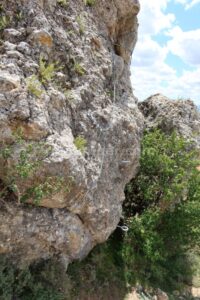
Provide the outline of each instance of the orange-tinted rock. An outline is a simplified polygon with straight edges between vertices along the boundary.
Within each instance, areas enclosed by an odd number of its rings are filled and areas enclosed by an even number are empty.
[[[53,40],[50,34],[45,30],[35,30],[31,36],[32,41],[36,43],[45,48],[47,48],[51,49],[53,45]]]

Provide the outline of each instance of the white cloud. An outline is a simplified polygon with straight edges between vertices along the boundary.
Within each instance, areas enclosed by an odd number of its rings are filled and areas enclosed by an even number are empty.
[[[161,85],[166,82],[167,79],[172,76],[175,76],[176,71],[174,70],[166,64],[164,62],[166,58],[168,51],[167,47],[163,47],[156,42],[152,37],[158,34],[164,30],[168,30],[172,29],[173,23],[175,19],[175,16],[171,14],[165,14],[164,11],[167,7],[168,0],[156,0],[152,1],[146,0],[141,0],[141,11],[139,15],[139,37],[137,45],[133,55],[133,59],[131,68],[132,74],[131,80],[135,89],[135,94],[141,99],[148,97],[151,93],[156,93]]]
[[[193,1],[189,0],[176,0],[176,2],[181,4],[184,5],[184,6],[186,10],[191,8],[197,4],[200,3],[200,0],[191,0]]]
[[[157,34],[163,30],[163,29],[170,28],[176,17],[172,14],[164,14],[163,11],[167,6],[167,2],[170,0],[156,0],[152,1],[146,0],[140,0],[141,6],[141,10],[139,16],[139,23],[140,25],[139,30],[139,34],[142,35],[146,34],[150,35],[154,35]]]
[[[173,14],[166,14],[165,12],[168,2],[173,1],[177,1],[186,6],[189,4],[194,4],[195,1],[181,0],[156,0],[152,1],[146,0],[141,0],[141,12],[139,16],[139,21],[140,25],[139,30],[139,39],[133,54],[133,59],[131,68],[132,74],[131,78],[134,90],[134,94],[141,100],[146,98],[155,93],[162,93],[171,98],[190,98],[196,101],[196,103],[200,104],[200,69],[196,69],[193,71],[184,71],[181,76],[177,76],[176,66],[172,67],[167,64],[165,60],[169,51],[174,54],[179,56],[186,63],[197,66],[200,65],[200,29],[188,32],[184,32],[181,28],[174,25],[175,17]],[[161,33],[166,34],[166,32],[171,39],[166,46],[162,46],[156,41],[154,39],[156,35]]]
[[[188,0],[175,0],[176,3],[181,3],[179,4],[185,5],[186,4]]]
[[[161,47],[156,41],[152,40],[150,36],[144,35],[144,37],[139,39],[133,57],[133,64],[136,66],[146,67],[150,67],[157,61],[161,61],[165,60],[168,51],[166,47]]]
[[[194,0],[186,5],[186,9],[190,9],[191,8],[195,5],[199,3],[200,3],[200,0]]]
[[[191,8],[195,5],[199,3],[200,3],[200,0],[194,0],[186,5],[186,9],[190,9]]]
[[[168,43],[168,49],[174,54],[178,56],[186,63],[193,65],[200,66],[200,29],[185,32],[179,27],[177,26],[168,32],[168,35],[172,38]]]
[[[154,64],[149,68],[145,68],[136,67],[132,66],[132,74],[131,78],[134,90],[134,94],[141,100],[143,100],[153,94],[162,92],[163,90],[163,86],[168,84],[176,78],[176,74],[175,70],[164,63],[160,61]]]
[[[196,104],[200,105],[200,99],[199,95],[200,91],[200,69],[193,71],[185,71],[182,76],[178,77],[174,69],[169,67],[165,64],[158,66],[153,66],[150,73],[149,70],[136,67],[132,69],[132,75],[131,79],[133,84],[134,93],[140,100],[144,100],[152,94],[161,93],[167,96],[172,99],[181,98],[189,98],[195,101]]]

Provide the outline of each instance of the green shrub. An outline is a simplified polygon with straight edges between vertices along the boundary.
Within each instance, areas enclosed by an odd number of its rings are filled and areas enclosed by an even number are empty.
[[[0,300],[10,300],[14,299],[27,300],[70,300],[72,298],[64,297],[62,291],[62,284],[65,277],[65,284],[67,284],[67,279],[66,274],[61,267],[58,262],[53,261],[48,261],[22,269],[18,269],[4,256],[0,254]]]
[[[178,288],[180,289],[185,277],[192,277],[192,271],[187,256],[187,251],[200,246],[200,225],[199,221],[200,211],[200,172],[196,171],[198,153],[193,149],[192,145],[174,133],[168,136],[157,130],[145,134],[142,144],[141,163],[140,171],[137,177],[126,188],[126,194],[125,211],[130,230],[124,241],[124,258],[126,265],[127,282],[134,284],[138,281],[143,284],[162,288],[169,291]]]
[[[8,258],[0,254],[0,300],[12,300],[14,297],[21,300],[66,300],[89,299],[96,299],[97,294],[99,299],[109,299],[108,294],[114,297],[115,300],[119,300],[123,299],[126,292],[126,287],[120,250],[121,243],[118,240],[114,241],[112,237],[107,243],[97,246],[84,261],[76,261],[69,265],[67,273],[59,261],[55,259],[44,261],[20,270],[13,266]]]
[[[124,274],[124,266],[121,253],[121,244],[122,242],[113,235],[109,239],[106,243],[96,246],[86,259],[82,261],[73,263],[69,265],[68,274],[70,277],[73,284],[74,295],[75,299],[96,299],[98,294],[99,299],[124,299],[127,289]],[[118,291],[114,296],[114,290]]]
[[[175,205],[185,200],[189,197],[188,190],[190,181],[193,177],[194,172],[198,174],[195,168],[198,163],[197,159],[198,155],[197,151],[193,149],[192,145],[183,138],[178,136],[175,132],[168,136],[158,130],[154,130],[153,132],[147,133],[145,135],[142,142],[142,150],[140,162],[140,170],[138,176],[128,184],[125,191],[126,197],[126,201],[124,207],[126,214],[130,216],[137,212],[142,211],[148,207],[159,207],[163,210],[169,208],[173,209]]]
[[[70,264],[67,273],[55,259],[39,263],[23,270],[18,270],[0,255],[0,300],[10,300],[14,297],[24,300],[56,300],[95,299],[96,295],[101,299],[112,298],[116,300],[123,299],[127,291],[127,287],[139,283],[145,286],[159,288],[170,292],[176,289],[182,291],[184,283],[191,284],[193,275],[196,271],[195,283],[199,282],[199,271],[195,270],[194,264],[199,265],[200,229],[199,221],[200,211],[200,174],[195,167],[199,163],[196,159],[198,154],[192,149],[191,144],[174,134],[167,136],[156,130],[145,134],[142,144],[141,167],[139,174],[126,188],[125,220],[129,228],[129,233],[123,234],[118,227],[114,235],[103,245],[99,245],[82,261],[77,261]],[[85,150],[86,140],[79,135],[75,140],[78,148]],[[2,154],[4,159],[8,159],[12,153],[12,148],[4,146]],[[22,175],[26,175],[26,171],[22,169]],[[47,185],[46,192],[50,190]]]

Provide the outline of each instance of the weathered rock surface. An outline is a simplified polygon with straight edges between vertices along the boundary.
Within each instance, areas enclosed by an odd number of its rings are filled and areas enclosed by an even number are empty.
[[[44,162],[35,176],[28,184],[47,176],[62,176],[67,181],[69,177],[73,179],[73,186],[70,192],[65,194],[61,193],[41,200],[38,208],[31,205],[18,205],[14,199],[5,203],[1,200],[0,223],[0,253],[9,254],[16,261],[31,262],[40,258],[48,258],[54,255],[59,255],[66,261],[85,256],[94,245],[104,241],[116,227],[121,215],[121,206],[124,196],[124,186],[136,173],[140,152],[140,138],[143,127],[143,117],[138,109],[133,95],[129,78],[129,67],[131,55],[137,38],[137,14],[139,10],[139,4],[137,0],[96,1],[95,5],[88,7],[83,0],[64,1],[48,0],[27,0],[11,1],[1,0],[1,14],[6,17],[5,28],[1,28],[0,63],[0,145],[12,143],[14,131],[20,128],[26,141],[43,141],[52,147],[51,155]],[[45,82],[41,79],[36,84],[37,94],[27,83],[33,75],[41,77],[41,57],[47,66],[53,63],[56,67],[54,77]],[[87,142],[86,152],[82,153],[74,146],[74,141],[77,136],[82,136]],[[0,178],[3,183],[6,179],[5,172],[0,171]],[[23,190],[23,180],[18,187]]]
[[[181,135],[188,139],[195,141],[196,146],[200,148],[200,113],[194,103],[190,100],[171,100],[161,94],[157,94],[150,97],[143,102],[139,103],[139,108],[144,115],[147,127],[150,128],[159,127],[162,131],[167,132],[171,132],[175,130]]]

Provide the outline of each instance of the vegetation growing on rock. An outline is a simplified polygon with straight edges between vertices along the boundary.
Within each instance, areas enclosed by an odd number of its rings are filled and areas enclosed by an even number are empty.
[[[145,287],[161,288],[169,293],[175,290],[183,291],[185,283],[192,284],[192,278],[197,271],[195,267],[199,258],[200,234],[199,216],[200,212],[200,173],[196,168],[198,161],[198,154],[190,143],[175,133],[167,135],[158,130],[154,130],[145,134],[142,144],[141,167],[138,175],[126,188],[126,200],[124,206],[124,213],[125,221],[129,227],[129,232],[124,234],[118,229],[105,245],[97,246],[88,257],[81,262],[75,262],[69,265],[67,273],[55,259],[33,265],[24,270],[18,270],[7,260],[2,257],[0,277],[1,277],[0,294],[3,300],[10,300],[14,294],[22,299],[42,300],[95,299],[111,299],[122,300],[128,290],[127,287],[140,283]],[[189,293],[182,299],[189,299]]]
[[[10,144],[0,143],[0,172],[2,179],[0,193],[0,199],[2,200],[10,197],[13,192],[17,199],[18,204],[30,201],[34,204],[39,205],[41,200],[46,197],[49,197],[63,190],[67,193],[70,191],[70,183],[68,186],[65,179],[61,176],[43,176],[43,179],[38,176],[38,180],[33,180],[33,176],[37,173],[46,160],[51,155],[52,149],[45,142],[27,141],[24,139],[22,130],[17,130],[13,135],[13,140]]]
[[[87,142],[85,138],[81,136],[77,136],[74,141],[74,145],[76,146],[77,150],[78,150],[82,153],[84,153],[87,145]]]
[[[100,1],[92,0],[71,1],[67,0],[48,1],[34,0],[1,0],[0,9],[0,177],[0,229],[1,233],[0,248],[0,300],[26,299],[39,300],[105,299],[110,296],[115,300],[122,299],[128,287],[136,283],[146,286],[161,287],[166,290],[180,289],[184,281],[190,283],[194,272],[188,250],[198,258],[199,242],[199,173],[196,169],[196,154],[189,143],[174,133],[170,136],[157,131],[146,134],[143,142],[140,172],[136,179],[129,184],[126,190],[126,203],[124,207],[125,221],[131,230],[126,235],[118,229],[106,244],[98,246],[85,260],[81,261],[96,244],[104,242],[116,227],[121,216],[124,185],[139,171],[140,144],[144,122],[142,111],[148,128],[157,127],[168,133],[175,129],[185,137],[193,136],[196,146],[200,145],[199,133],[200,123],[199,115],[191,101],[172,102],[161,95],[154,96],[137,106],[137,100],[132,93],[129,70],[131,55],[137,39],[139,1],[127,0]],[[13,139],[12,132],[17,128],[24,128],[25,138]],[[51,146],[50,156],[47,144]],[[65,267],[70,263],[67,273]]]
[[[0,229],[4,237],[1,247],[11,255],[15,254],[16,261],[29,260],[52,257],[58,254],[68,260],[85,257],[94,245],[105,241],[115,228],[120,218],[124,186],[131,179],[137,168],[140,154],[140,141],[143,129],[143,117],[136,106],[131,105],[137,101],[133,95],[128,71],[132,53],[137,37],[139,2],[130,0],[120,1],[103,1],[86,0],[74,1],[64,0],[48,1],[34,0],[28,1],[2,0],[0,6],[0,54],[1,58],[0,75],[0,142],[10,140],[13,128],[20,127],[25,128],[27,141],[46,141],[52,148],[52,154],[45,162],[41,171],[34,172],[32,177],[20,182],[21,186],[29,181],[28,186],[33,186],[32,182],[37,182],[40,176],[53,178],[60,176],[66,179],[73,177],[73,186],[68,194],[63,192],[50,196],[46,183],[41,194],[41,185],[33,191],[39,199],[44,192],[49,194],[37,202],[37,207],[22,205],[15,206],[16,202],[9,201],[9,207],[13,214],[0,210]],[[121,168],[121,160],[129,160],[132,168]],[[111,92],[109,96],[107,91],[113,91],[115,86],[115,102]],[[120,46],[120,57],[115,48],[116,43]],[[32,247],[33,236],[37,247]],[[30,220],[28,226],[24,219]],[[82,155],[86,148],[87,140],[87,152]],[[107,195],[112,190],[108,201]],[[126,105],[118,104],[126,101]],[[2,174],[0,180],[5,181]],[[80,150],[75,152],[75,146]],[[131,34],[127,36],[127,29]],[[29,194],[33,195],[32,188]]]
[[[92,6],[95,4],[96,0],[84,0],[85,5]]]
[[[113,237],[103,245],[97,246],[87,258],[81,262],[75,262],[69,265],[67,273],[61,262],[55,259],[43,261],[21,270],[17,269],[9,260],[2,256],[0,256],[0,300],[11,300],[14,296],[21,300],[67,300],[86,299],[103,300],[111,298],[112,299],[119,300],[123,299],[126,293],[126,288],[123,267],[123,263],[120,250],[121,243]]]

